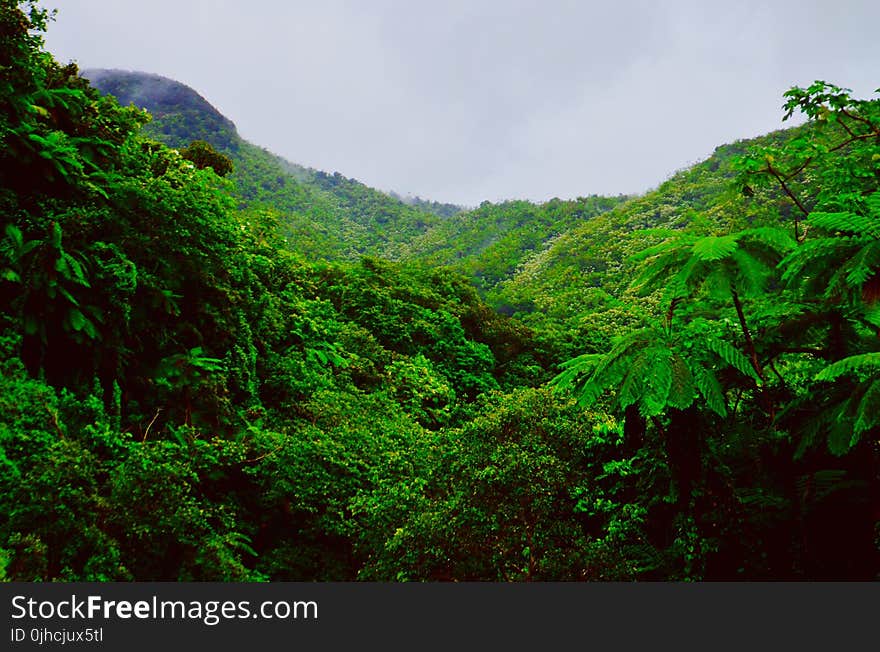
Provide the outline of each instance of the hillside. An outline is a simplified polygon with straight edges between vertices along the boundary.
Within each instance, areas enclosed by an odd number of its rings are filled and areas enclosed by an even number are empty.
[[[153,74],[116,70],[90,69],[81,73],[100,91],[114,95],[122,105],[133,104],[150,112],[153,118],[144,128],[144,133],[171,147],[182,148],[197,140],[203,140],[232,158],[235,167],[232,176],[242,207],[274,214],[292,249],[314,258],[354,260],[363,255],[398,259],[405,244],[439,221],[439,216],[336,173],[329,174],[292,163],[242,139],[231,121],[223,116],[197,92],[184,84]]]
[[[243,207],[270,211],[283,230],[292,249],[314,258],[355,259],[363,255],[399,260],[415,260],[435,266],[447,266],[470,277],[483,295],[492,299],[497,284],[508,279],[527,257],[551,239],[618,204],[623,198],[593,197],[564,202],[558,200],[542,205],[525,202],[507,202],[496,206],[486,203],[473,211],[444,203],[383,193],[336,172],[331,174],[293,163],[241,139],[234,125],[194,90],[178,82],[155,75],[115,70],[86,70],[82,73],[98,90],[116,96],[122,105],[133,104],[149,111],[154,119],[143,128],[145,133],[170,146],[180,148],[195,140],[204,140],[233,159],[235,169],[232,176]]]
[[[512,201],[496,204],[485,202],[478,208],[457,213],[411,241],[407,249],[407,257],[432,265],[448,266],[468,276],[480,291],[491,300],[497,300],[497,288],[499,284],[511,278],[518,267],[552,240],[614,207],[624,201],[624,197],[612,198],[594,196],[570,201],[553,200],[542,205],[524,201]],[[498,308],[507,308],[499,303]]]
[[[812,127],[807,125],[718,147],[707,159],[674,174],[656,188],[639,197],[627,198],[590,219],[574,224],[527,258],[498,288],[492,297],[497,304],[514,307],[518,317],[539,330],[552,330],[586,337],[606,310],[616,311],[638,266],[629,259],[641,250],[663,240],[669,233],[686,229],[704,233],[726,233],[750,226],[764,225],[775,226],[790,218],[791,210],[780,189],[771,187],[761,190],[761,202],[746,196],[735,181],[739,173],[734,162],[750,151],[782,147],[807,135]],[[609,345],[607,336],[599,347]],[[794,180],[794,187],[800,189],[803,185]]]

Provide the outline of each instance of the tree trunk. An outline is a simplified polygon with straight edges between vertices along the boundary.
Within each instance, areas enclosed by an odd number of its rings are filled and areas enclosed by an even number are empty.
[[[702,480],[702,457],[703,425],[699,411],[694,405],[684,410],[673,409],[669,411],[670,423],[666,430],[665,445],[672,475],[678,491],[678,511],[687,511],[695,486]]]
[[[643,446],[646,430],[646,420],[639,411],[636,405],[630,405],[625,409],[624,416],[624,440],[623,444],[625,457],[632,457]]]

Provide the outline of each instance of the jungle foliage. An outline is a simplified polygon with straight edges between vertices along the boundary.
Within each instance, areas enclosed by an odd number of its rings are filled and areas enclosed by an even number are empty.
[[[785,116],[805,114],[806,125],[720,148],[711,159],[678,173],[645,196],[486,204],[472,211],[407,204],[344,177],[299,169],[240,139],[222,115],[196,131],[178,112],[155,116],[99,92],[71,65],[60,65],[42,46],[49,17],[35,1],[0,0],[0,576],[7,580],[354,580],[411,581],[875,579],[880,569],[880,105],[823,81],[785,94]],[[189,117],[203,125],[199,103]]]

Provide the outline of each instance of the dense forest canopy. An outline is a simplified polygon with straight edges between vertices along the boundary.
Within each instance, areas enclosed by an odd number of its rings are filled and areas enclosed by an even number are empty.
[[[880,103],[822,81],[784,95],[784,117],[806,116],[803,126],[720,147],[710,159],[677,174],[641,197],[486,203],[472,211],[424,200],[405,202],[340,175],[294,165],[244,141],[229,121],[177,87],[153,113],[99,91],[74,65],[58,63],[43,47],[49,15],[33,1],[0,0],[0,579],[17,580],[664,580],[876,579],[880,573]],[[122,96],[126,77],[92,75],[92,82]]]

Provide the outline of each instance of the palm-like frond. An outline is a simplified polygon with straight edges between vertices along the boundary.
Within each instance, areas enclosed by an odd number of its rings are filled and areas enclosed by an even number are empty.
[[[694,376],[695,384],[700,393],[706,401],[707,406],[718,415],[723,417],[727,415],[727,404],[725,399],[723,390],[715,374],[710,370],[702,366],[694,366]]]
[[[726,341],[713,337],[707,337],[705,341],[706,347],[721,358],[725,362],[730,366],[736,369],[753,380],[757,383],[762,382],[748,358]]]
[[[880,352],[869,353],[851,356],[835,362],[826,367],[814,377],[816,381],[832,381],[842,376],[847,375],[863,378],[869,375],[876,374],[880,369]]]
[[[727,236],[710,236],[699,239],[691,246],[691,254],[697,259],[703,262],[711,262],[721,260],[729,256],[738,249],[737,235],[729,235]]]
[[[873,238],[880,237],[880,224],[875,217],[860,215],[850,212],[836,212],[832,213],[822,212],[811,213],[807,221],[808,224],[833,234],[838,233],[850,236],[862,237],[867,236]]]
[[[780,264],[783,269],[783,281],[792,286],[797,286],[809,291],[819,291],[826,300],[842,297],[858,297],[866,283],[880,272],[880,193],[874,193],[865,200],[866,214],[850,212],[816,212],[811,214],[806,223],[825,234],[806,242],[783,259]]]
[[[872,382],[864,394],[859,404],[854,425],[854,431],[859,435],[879,425],[880,425],[880,379]]]
[[[689,366],[683,357],[677,353],[673,353],[670,364],[671,376],[671,381],[667,399],[667,402],[670,407],[677,409],[685,409],[691,405],[695,398],[696,387],[694,376]]]
[[[724,392],[713,370],[702,361],[706,354],[698,355],[681,347],[681,340],[664,331],[652,328],[646,328],[623,338],[605,355],[591,354],[577,357],[562,365],[563,371],[554,378],[551,384],[560,389],[568,387],[583,406],[591,404],[606,391],[614,389],[616,401],[621,408],[637,405],[640,413],[647,417],[659,415],[669,408],[684,410],[691,406],[699,395],[704,398],[709,409],[721,416],[727,416],[727,407]],[[719,359],[755,379],[755,374],[746,358],[730,345],[713,338],[707,338]]]
[[[671,300],[692,294],[705,284],[720,287],[736,287],[741,294],[748,295],[763,290],[778,260],[796,246],[793,237],[779,229],[766,227],[745,230],[731,235],[697,237],[683,235],[666,240],[631,257],[632,262],[648,261],[631,285],[642,293],[650,292],[662,284],[666,288],[664,299]]]

